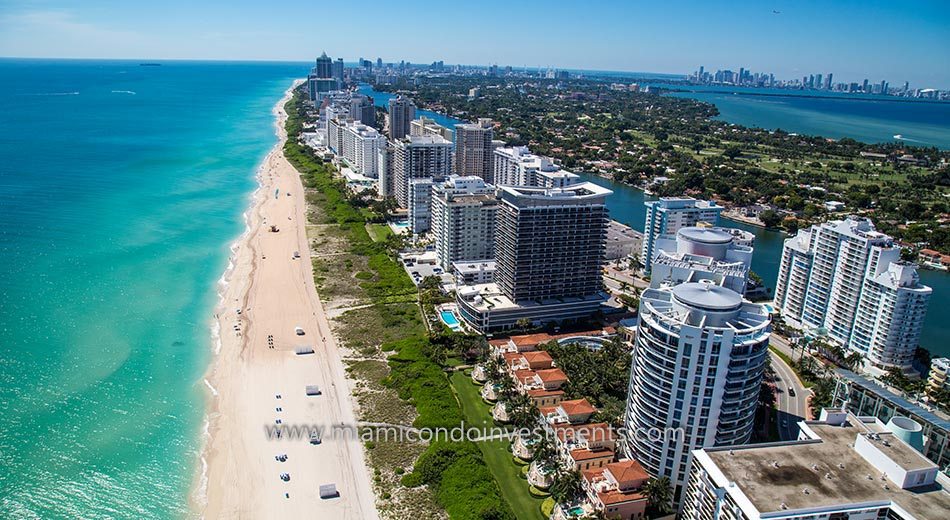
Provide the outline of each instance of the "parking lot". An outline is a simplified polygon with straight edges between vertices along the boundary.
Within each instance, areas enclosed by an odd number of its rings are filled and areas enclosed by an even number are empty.
[[[433,276],[440,277],[443,283],[452,282],[452,276],[444,272],[440,266],[432,263],[418,263],[416,255],[405,255],[400,259],[404,267],[412,279],[415,285],[419,285],[426,277]]]

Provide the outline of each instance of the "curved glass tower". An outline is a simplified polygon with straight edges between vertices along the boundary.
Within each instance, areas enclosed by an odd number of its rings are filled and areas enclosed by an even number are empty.
[[[672,288],[647,289],[641,297],[640,320],[635,336],[626,415],[626,440],[624,448],[629,456],[638,460],[654,475],[669,477],[676,487],[677,495],[685,484],[692,450],[706,447],[745,444],[751,436],[755,411],[767,356],[771,323],[770,316],[763,306],[744,301],[738,293],[709,281],[682,283]]]

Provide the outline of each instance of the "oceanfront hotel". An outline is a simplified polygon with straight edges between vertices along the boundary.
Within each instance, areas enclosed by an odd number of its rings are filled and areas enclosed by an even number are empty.
[[[575,504],[557,503],[550,518],[571,519],[598,512],[621,514],[625,520],[643,518],[648,510],[645,489],[651,478],[668,478],[674,510],[687,519],[911,519],[943,503],[944,494],[911,497],[935,483],[925,448],[901,449],[880,420],[829,409],[819,421],[800,422],[800,440],[750,445],[761,434],[756,418],[762,388],[784,385],[780,380],[765,381],[773,330],[779,322],[861,353],[868,372],[910,368],[932,290],[921,283],[915,265],[901,260],[899,246],[864,218],[849,217],[812,226],[785,240],[773,305],[749,301],[768,294],[751,271],[756,249],[755,234],[721,224],[722,205],[685,196],[647,200],[643,234],[610,219],[606,202],[613,192],[561,167],[555,159],[495,140],[495,123],[485,118],[448,128],[416,113],[414,102],[403,94],[390,98],[382,134],[363,122],[365,100],[353,91],[318,92],[320,115],[312,145],[330,149],[348,181],[374,180],[380,198],[393,198],[398,208],[391,229],[405,234],[407,247],[399,255],[417,285],[437,277],[444,297],[434,316],[454,331],[487,336],[520,391],[540,408],[546,427],[559,436],[557,443],[567,467],[580,471],[586,498]],[[620,323],[631,357],[626,399],[619,419],[625,432],[600,444],[571,436],[570,430],[589,421],[596,410],[586,399],[568,399],[568,367],[557,366],[536,340],[531,348],[511,347],[521,340],[503,339],[517,330],[573,328]],[[500,388],[485,384],[485,365],[480,363],[471,374],[486,401],[500,400]],[[547,488],[556,477],[531,462],[526,477],[531,485]],[[932,389],[945,388],[946,360],[936,360]],[[533,446],[519,438],[512,445],[513,454],[528,462]],[[503,402],[492,407],[494,421],[511,420]],[[677,432],[657,439],[635,433],[646,431]],[[845,468],[825,468],[826,461],[838,455]],[[888,484],[865,484],[866,473]],[[927,429],[929,448],[940,432]],[[609,280],[620,271],[631,278]],[[634,272],[635,259],[643,265],[642,273]],[[533,333],[519,338],[555,337]]]

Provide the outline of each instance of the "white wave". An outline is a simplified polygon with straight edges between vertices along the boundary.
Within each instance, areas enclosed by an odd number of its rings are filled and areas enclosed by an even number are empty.
[[[202,380],[206,386],[207,386],[214,396],[218,396],[218,393],[214,386],[206,379]]]
[[[74,92],[62,92],[40,93],[35,93],[23,94],[29,96],[62,96],[79,95],[81,92],[76,91]]]
[[[220,323],[218,320],[213,320],[211,327],[211,333],[213,348],[213,352],[215,355],[219,354],[221,348]]]
[[[112,93],[123,94],[136,95],[136,91],[126,90],[113,90],[111,91]]]

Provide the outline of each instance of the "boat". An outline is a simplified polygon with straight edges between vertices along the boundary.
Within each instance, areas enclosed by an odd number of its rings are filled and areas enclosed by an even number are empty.
[[[902,134],[897,134],[892,137],[895,139],[903,139],[903,138]]]

